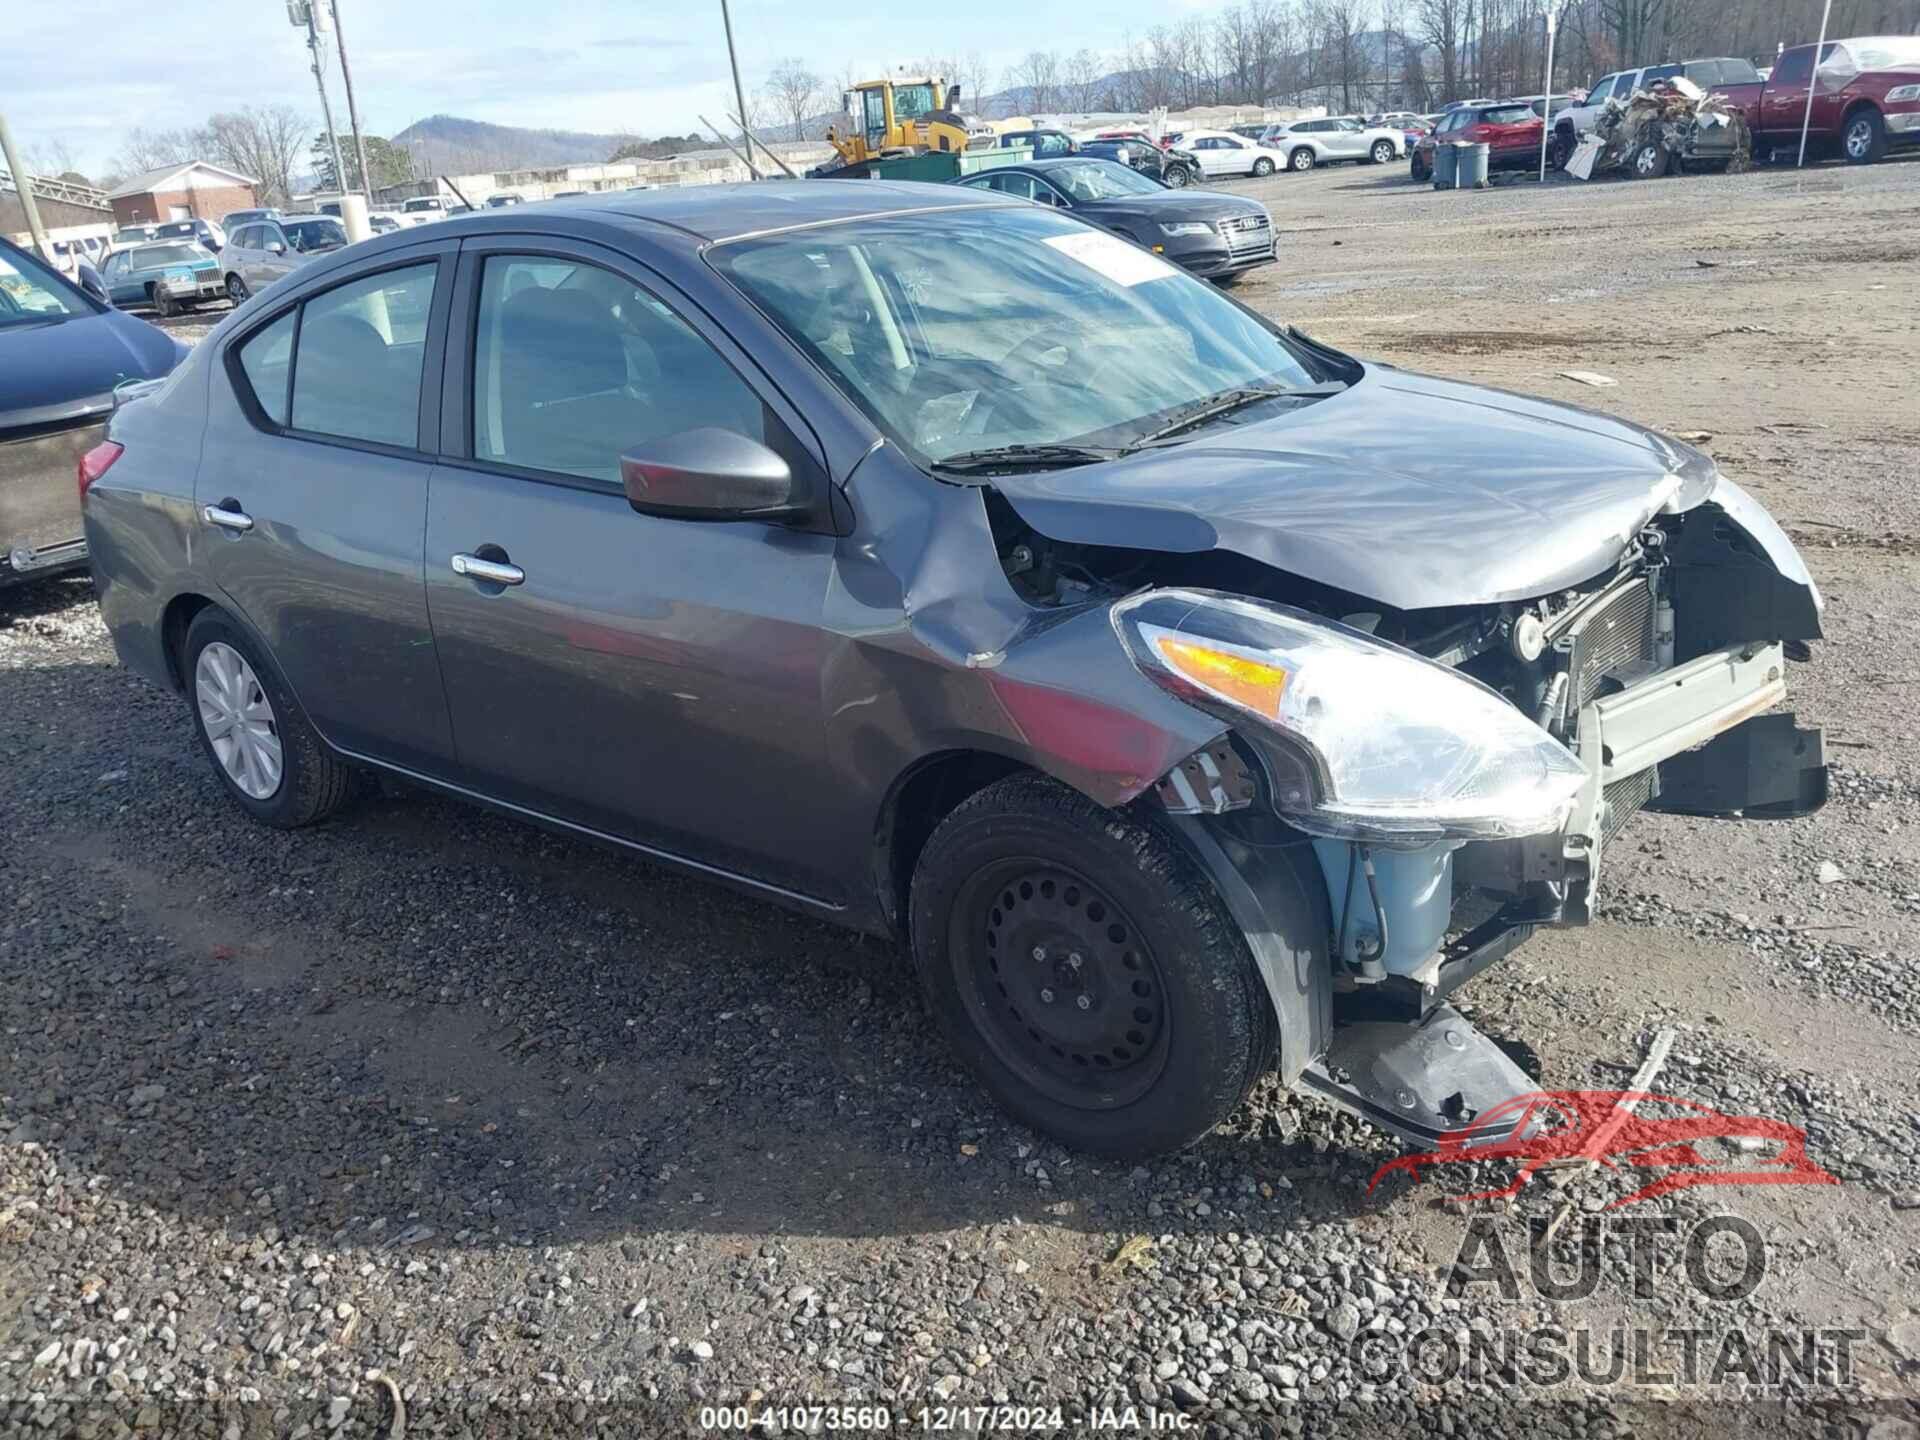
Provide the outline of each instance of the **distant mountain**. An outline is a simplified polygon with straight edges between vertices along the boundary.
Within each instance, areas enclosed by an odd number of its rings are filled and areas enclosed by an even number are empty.
[[[427,173],[453,174],[487,170],[504,170],[603,161],[636,136],[508,126],[444,115],[435,115],[413,123],[391,139],[415,157],[416,168]]]

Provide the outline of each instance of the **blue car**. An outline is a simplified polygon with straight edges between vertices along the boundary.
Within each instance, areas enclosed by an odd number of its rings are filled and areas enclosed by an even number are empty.
[[[0,239],[0,589],[15,581],[85,567],[87,559],[77,488],[77,468],[100,446],[119,386],[167,375],[189,350],[150,324],[117,311],[70,282],[35,255]]]
[[[148,306],[164,319],[203,302],[227,298],[219,258],[189,240],[144,244],[115,252],[107,261],[103,275],[112,303],[122,307]]]

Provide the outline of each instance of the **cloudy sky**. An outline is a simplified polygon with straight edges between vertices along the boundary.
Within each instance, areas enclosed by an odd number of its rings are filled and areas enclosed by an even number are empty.
[[[339,0],[363,121],[372,133],[390,135],[425,115],[445,113],[506,124],[596,131],[685,132],[701,111],[717,119],[730,84],[717,0]],[[33,155],[62,140],[84,170],[105,167],[127,126],[167,128],[196,124],[216,110],[285,100],[319,117],[303,34],[287,22],[284,0],[151,0],[134,6],[91,0],[19,0],[7,4],[6,39],[0,50],[0,98],[18,141]],[[925,55],[978,49],[995,74],[1027,49],[1117,49],[1124,27],[1147,28],[1182,10],[1211,7],[1206,0],[1109,0],[1099,5],[977,0],[964,10],[967,27],[980,42],[956,41],[952,7],[880,5],[870,0],[731,0],[744,80],[751,90],[783,56],[797,55],[836,83],[849,62],[877,70]],[[329,82],[337,123],[346,126],[337,66]]]

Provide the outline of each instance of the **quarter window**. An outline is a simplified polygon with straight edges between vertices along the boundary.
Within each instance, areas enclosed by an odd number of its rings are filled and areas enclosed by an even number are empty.
[[[239,351],[242,369],[260,407],[275,424],[283,426],[287,423],[288,388],[296,312],[291,310],[271,324],[248,338]]]
[[[305,303],[298,335],[290,424],[296,430],[405,447],[416,445],[425,338],[437,267],[431,262],[372,276],[331,289]]]
[[[707,342],[657,299],[614,273],[595,265],[547,257],[494,256],[486,259],[481,284],[473,372],[473,446],[476,459],[618,483],[620,454],[689,430],[718,427],[767,444],[768,424],[761,400]]]

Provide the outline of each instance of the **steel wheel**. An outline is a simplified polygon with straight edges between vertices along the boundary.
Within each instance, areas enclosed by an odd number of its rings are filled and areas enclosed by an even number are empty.
[[[1639,179],[1659,178],[1667,174],[1670,163],[1669,153],[1662,144],[1649,141],[1638,146],[1631,157],[1632,174]]]
[[[988,866],[967,882],[954,908],[950,954],[959,991],[976,1011],[982,1034],[1001,1062],[1042,1095],[1079,1109],[1114,1109],[1130,1104],[1151,1088],[1165,1063],[1167,1034],[1161,973],[1153,954],[1127,916],[1111,900],[1073,872],[1025,858]]]
[[[202,649],[195,668],[196,709],[210,745],[227,776],[242,793],[255,800],[267,800],[279,790],[283,772],[283,753],[276,717],[254,670],[237,650],[217,640]]]
[[[156,284],[150,291],[150,295],[152,306],[158,318],[170,318],[178,312],[178,307],[170,294]]]

